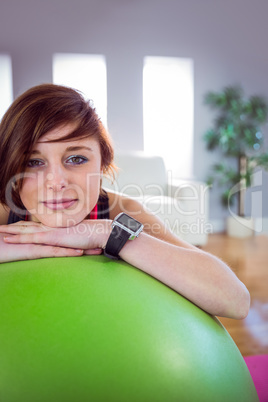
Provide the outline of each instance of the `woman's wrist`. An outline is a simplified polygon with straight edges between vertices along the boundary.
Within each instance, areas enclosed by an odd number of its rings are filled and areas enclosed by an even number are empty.
[[[94,223],[95,228],[94,226],[93,232],[96,240],[94,242],[97,246],[99,248],[104,249],[107,243],[111,230],[112,220],[108,219],[102,219],[100,220],[96,220]],[[89,220],[90,224],[94,222]],[[89,244],[91,244],[91,241],[89,241]],[[91,228],[92,227],[88,228],[91,229]]]
[[[110,220],[106,219],[108,220],[104,220],[104,228],[102,242],[102,247],[100,248],[104,249],[105,248],[111,232],[112,228],[112,223],[113,221],[109,219]]]

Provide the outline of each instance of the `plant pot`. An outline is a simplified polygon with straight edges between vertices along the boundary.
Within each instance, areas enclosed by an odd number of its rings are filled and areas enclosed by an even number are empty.
[[[252,237],[254,234],[254,219],[252,218],[242,217],[238,216],[234,215],[236,216],[231,216],[227,218],[227,232],[228,236],[232,237],[241,238],[245,238]]]

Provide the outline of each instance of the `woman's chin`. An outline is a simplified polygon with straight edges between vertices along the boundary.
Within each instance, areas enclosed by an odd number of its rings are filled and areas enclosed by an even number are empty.
[[[87,214],[84,214],[72,216],[62,213],[57,213],[48,216],[46,215],[36,217],[37,220],[44,225],[48,227],[54,228],[65,227],[71,227],[76,225],[80,223],[86,218]]]

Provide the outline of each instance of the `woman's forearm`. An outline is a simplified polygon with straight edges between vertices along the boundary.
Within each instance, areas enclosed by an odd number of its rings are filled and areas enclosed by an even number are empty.
[[[227,265],[217,258],[198,249],[194,250],[176,246],[142,233],[139,237],[133,241],[128,241],[120,253],[121,258],[154,277],[185,297],[209,313],[215,315],[239,319],[244,318],[247,314],[249,309],[250,299],[249,293],[245,286],[230,269]]]

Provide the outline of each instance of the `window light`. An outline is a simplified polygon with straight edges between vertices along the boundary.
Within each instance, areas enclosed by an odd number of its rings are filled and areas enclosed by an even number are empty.
[[[144,61],[143,78],[143,110],[144,132],[144,149],[146,153],[158,154],[164,158],[167,169],[172,171],[173,177],[188,178],[192,176],[193,132],[193,60],[185,58],[153,57],[145,57]]]
[[[58,53],[53,55],[53,81],[55,84],[64,85],[77,89],[82,92],[86,99],[89,99],[93,101],[94,106],[104,125],[107,126],[107,85],[106,62],[105,57],[102,55]]]
[[[12,74],[12,66],[11,59],[10,55],[0,54],[0,120],[1,120],[4,114],[12,102],[13,100],[13,95]]]

